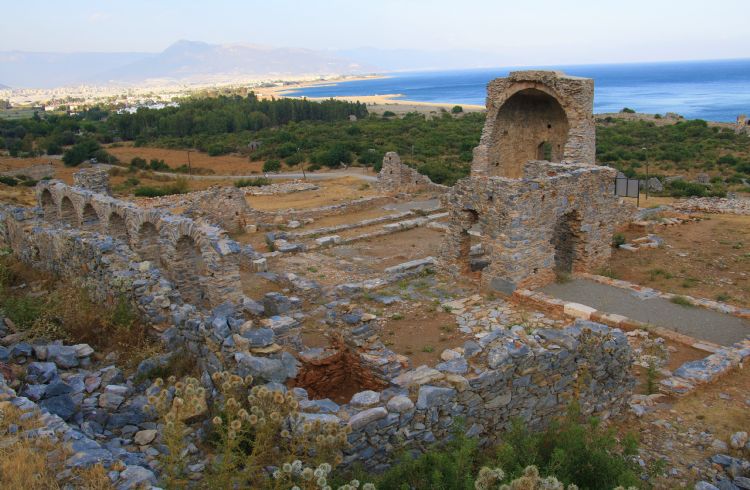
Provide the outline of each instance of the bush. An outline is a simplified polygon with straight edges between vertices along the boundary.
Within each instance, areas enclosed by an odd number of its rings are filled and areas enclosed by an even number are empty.
[[[304,161],[304,155],[300,153],[295,153],[285,159],[285,164],[288,166],[293,167],[298,165]]]
[[[617,248],[621,245],[623,245],[626,241],[626,240],[625,236],[621,233],[617,233],[613,235],[612,244],[613,248]]]
[[[244,179],[240,179],[234,182],[234,186],[238,188],[249,187],[258,187],[272,184],[272,180],[264,177],[256,177],[258,178]]]
[[[389,118],[394,117],[397,115],[393,112],[388,110],[386,111],[384,111],[382,115],[383,118]]]
[[[77,143],[71,148],[65,151],[62,158],[63,162],[66,166],[76,166],[88,159],[95,158],[104,161],[108,159],[108,155],[101,147],[98,142],[92,139],[83,139]]]
[[[19,181],[15,178],[11,176],[0,176],[0,183],[7,185],[12,187],[17,185]]]
[[[452,106],[451,113],[456,114],[462,113],[463,111],[463,110],[462,106],[458,105]]]
[[[156,159],[152,159],[149,164],[149,169],[155,171],[168,171],[172,169],[163,161],[165,160]]]
[[[554,476],[564,483],[577,485],[581,488],[592,488],[612,489],[618,486],[640,486],[640,480],[637,475],[639,466],[629,457],[637,453],[637,443],[634,437],[629,436],[619,445],[612,430],[604,429],[596,419],[586,420],[574,404],[562,422],[554,423],[543,433],[530,433],[519,420],[514,421],[512,429],[506,435],[497,455],[498,464],[511,479],[521,476],[527,466],[534,465],[538,467],[541,474]]]
[[[280,160],[276,159],[270,159],[265,161],[262,168],[263,172],[276,172],[280,171],[281,167],[281,165]]]
[[[140,169],[146,169],[147,167],[147,163],[145,159],[140,157],[135,157],[131,159],[130,165],[135,168]]]
[[[636,111],[630,108],[626,107],[619,112],[624,113],[636,113]]]

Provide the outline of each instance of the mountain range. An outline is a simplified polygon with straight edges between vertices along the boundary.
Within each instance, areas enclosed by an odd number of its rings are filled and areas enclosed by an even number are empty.
[[[490,66],[493,56],[483,52],[453,51],[430,52],[406,49],[400,50],[387,50],[375,48],[363,48],[344,50],[315,50],[303,48],[273,47],[251,44],[214,44],[183,40],[175,43],[159,53],[133,52],[79,52],[67,53],[12,51],[0,51],[0,83],[17,88],[49,88],[85,84],[136,84],[148,81],[181,82],[192,83],[234,80],[241,78],[268,78],[296,76],[322,76],[371,73],[404,70],[463,68]]]

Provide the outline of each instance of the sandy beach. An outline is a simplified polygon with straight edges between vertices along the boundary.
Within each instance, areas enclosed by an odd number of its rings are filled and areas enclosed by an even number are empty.
[[[412,112],[427,114],[436,114],[444,110],[448,111],[457,104],[451,103],[441,103],[412,101],[400,98],[403,94],[381,94],[379,95],[357,96],[337,96],[332,98],[337,100],[366,103],[369,112],[379,114],[389,111],[401,115]],[[261,98],[282,97],[299,98],[303,96],[292,93],[298,90],[312,86],[333,85],[344,82],[380,78],[385,78],[384,74],[358,77],[347,77],[309,82],[300,82],[277,87],[268,87],[254,89]],[[460,104],[465,112],[480,112],[486,110],[483,105]],[[325,100],[332,97],[306,97],[310,100]]]

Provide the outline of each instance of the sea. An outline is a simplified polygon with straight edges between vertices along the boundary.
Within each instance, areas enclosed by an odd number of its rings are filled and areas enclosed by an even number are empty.
[[[593,78],[595,83],[594,113],[617,112],[626,107],[645,113],[663,114],[673,112],[690,119],[702,119],[710,121],[734,122],[738,114],[750,114],[750,59],[728,60],[634,63],[532,67],[495,68],[389,73],[383,77],[306,87],[290,93],[296,95],[310,97],[354,96],[400,94],[400,99],[421,102],[485,105],[486,84],[493,78],[507,76],[510,71],[529,69],[548,69],[561,70],[571,75]]]

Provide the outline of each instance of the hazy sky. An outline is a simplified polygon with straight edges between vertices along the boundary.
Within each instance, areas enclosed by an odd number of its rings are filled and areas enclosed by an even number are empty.
[[[26,0],[4,3],[0,9],[0,50],[55,51],[160,51],[177,40],[185,39],[219,43],[235,42],[323,49],[343,49],[369,46],[381,48],[454,49],[483,50],[497,56],[497,64],[577,63],[750,57],[748,30],[750,11],[747,0],[701,1],[689,0],[582,0],[570,1],[534,0],[263,0],[210,0]]]

